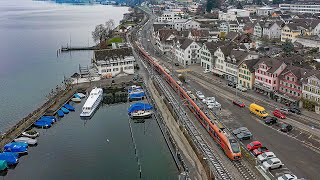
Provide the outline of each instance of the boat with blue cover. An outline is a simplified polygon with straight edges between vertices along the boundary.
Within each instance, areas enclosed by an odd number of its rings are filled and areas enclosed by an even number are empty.
[[[46,118],[51,119],[55,121],[57,121],[56,117],[54,116],[42,116],[42,118]]]
[[[128,94],[138,94],[144,92],[142,88],[140,86],[132,85],[134,86],[130,86],[128,89]]]
[[[6,161],[8,165],[14,165],[18,163],[19,161],[19,154],[14,152],[2,152],[4,153],[0,153],[0,161],[2,160]]]
[[[43,118],[43,117],[37,120],[38,121],[44,121],[54,123],[55,121],[55,119],[49,118]]]
[[[130,93],[128,97],[129,101],[136,100],[140,100],[144,99],[145,95],[145,93],[143,92],[139,92],[141,93],[135,93],[131,94]]]
[[[64,107],[71,111],[75,111],[75,108],[72,106],[68,104],[65,104]]]
[[[152,105],[140,102],[136,103],[130,106],[128,110],[128,114],[131,118],[135,119],[133,118],[147,118],[151,117],[153,113],[152,108],[153,110],[153,106]]]
[[[43,121],[36,121],[34,124],[35,127],[44,128],[49,128],[53,125],[52,124],[51,122]]]
[[[58,110],[57,113],[59,117],[64,117],[64,114],[62,110]]]
[[[62,112],[66,114],[70,112],[69,110],[64,107],[61,107],[61,110],[64,111]]]
[[[6,161],[4,160],[0,160],[0,171],[3,171],[7,169],[8,167],[8,165]]]
[[[77,93],[73,95],[75,96],[73,97],[81,99],[81,95],[80,97]]]
[[[19,143],[13,142],[15,143],[9,143],[4,146],[4,152],[13,152],[21,154],[23,153],[27,153],[28,151],[28,147],[24,145],[24,144],[28,145],[25,143]]]

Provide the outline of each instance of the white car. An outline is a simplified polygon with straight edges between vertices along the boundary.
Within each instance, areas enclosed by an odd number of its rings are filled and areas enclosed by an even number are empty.
[[[220,108],[221,106],[221,104],[217,102],[212,102],[214,103],[208,103],[207,105],[209,109],[216,108]]]
[[[246,88],[241,86],[242,85],[238,85],[235,87],[239,90],[243,92],[247,91],[247,89]]]
[[[197,97],[201,100],[205,99],[205,96],[201,93],[203,92],[197,91],[196,93]]]
[[[280,160],[281,159],[275,158],[271,158],[273,159],[270,159],[262,163],[262,167],[265,171],[277,168],[281,168],[283,164],[282,163]]]
[[[213,97],[208,97],[202,100],[203,103],[210,102],[214,102],[215,100],[215,98]]]
[[[21,142],[26,143],[30,145],[34,145],[37,144],[37,140],[35,139],[34,139],[27,137],[21,137],[14,139],[14,142]]]
[[[267,160],[272,158],[276,158],[275,154],[272,152],[266,152],[257,156],[258,161],[262,163]]]
[[[208,69],[206,69],[202,72],[205,73],[209,73],[211,71]]]
[[[284,175],[277,178],[277,180],[297,180],[297,177],[295,175],[291,174],[284,174]]]

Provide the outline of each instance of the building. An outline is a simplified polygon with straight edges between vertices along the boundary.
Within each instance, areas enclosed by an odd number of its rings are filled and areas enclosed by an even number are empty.
[[[217,42],[208,42],[204,43],[199,52],[200,56],[200,63],[202,68],[212,71],[215,65],[216,56],[215,58],[214,53],[217,49],[219,47],[225,44],[225,42],[223,41],[219,41]]]
[[[135,60],[132,54],[132,49],[130,48],[121,48],[117,49],[110,49],[98,50],[94,51],[93,59],[92,60],[94,67],[98,70],[98,74],[105,78],[109,78],[117,76],[119,76],[127,74],[134,74],[134,64]]]
[[[206,41],[210,39],[211,37],[209,33],[209,30],[201,29],[191,29],[190,33],[189,34],[188,38],[193,40],[196,41]]]
[[[172,51],[173,42],[174,38],[178,35],[178,31],[175,29],[159,29],[155,37],[156,41],[156,43],[159,49],[165,54]]]
[[[316,13],[320,13],[320,4],[299,4],[296,3],[292,4],[279,4],[279,7],[281,11],[285,12],[300,13],[310,13],[314,14]]]
[[[292,42],[295,43],[295,42],[299,43],[305,47],[307,47],[320,48],[320,37],[318,35],[315,35],[311,36],[298,36],[292,39]]]
[[[197,22],[191,19],[178,19],[180,20],[175,20],[171,23],[173,23],[174,30],[175,29],[179,31],[187,30],[192,29],[200,29],[200,23]]]
[[[315,72],[314,74],[307,77],[303,80],[303,85],[302,90],[303,98],[307,100],[312,101],[318,104],[319,107],[320,103],[320,73],[319,70],[316,74]]]
[[[260,38],[261,36],[262,38],[263,32],[263,28],[264,22],[260,21],[261,22],[257,22],[254,27],[254,30],[253,35]]]
[[[181,39],[175,44],[174,49],[175,57],[179,62],[185,66],[187,66],[191,64],[199,63],[200,61],[199,51],[201,47],[200,45],[193,40],[186,38],[188,39]]]
[[[223,33],[228,33],[229,31],[229,23],[226,21],[222,21],[221,23],[220,21],[219,28],[220,34]]]
[[[249,17],[250,15],[250,11],[245,10],[241,9],[228,9],[226,13],[225,13],[221,11],[219,11],[219,20],[228,21],[236,21],[236,17]]]
[[[275,22],[266,22],[262,28],[263,28],[262,31],[263,37],[267,37],[269,39],[280,39],[281,35],[282,23],[283,25],[282,21],[277,21]]]
[[[289,23],[284,26],[281,31],[281,41],[284,42],[287,40],[292,41],[295,37],[300,36],[310,35],[312,33],[308,30],[310,30],[307,24],[305,23]]]
[[[157,20],[159,21],[157,22],[174,22],[172,21],[177,20],[182,19],[182,15],[178,13],[170,11],[165,11],[160,15],[162,16],[159,16]]]
[[[200,3],[198,3],[194,2],[194,3],[188,5],[188,11],[194,14],[199,12],[201,10],[202,6]]]
[[[279,90],[275,92],[275,100],[276,98],[278,102],[292,106],[299,106],[299,102],[302,96],[302,80],[309,74],[310,70],[294,66],[287,66],[280,75],[279,78]]]
[[[257,9],[257,15],[260,16],[270,16],[275,10],[275,8],[268,6],[263,6],[265,7],[261,7]]]
[[[258,59],[249,59],[251,60],[246,60],[241,63],[240,62],[238,73],[238,84],[248,89],[253,89],[255,77],[255,69],[253,68],[255,64],[260,60]]]
[[[279,85],[279,76],[282,72],[285,69],[286,65],[282,60],[273,58],[266,57],[262,57],[257,63],[254,67],[255,71],[255,79],[254,88],[255,90],[264,94],[272,98],[273,100],[275,97],[273,92],[278,91]]]

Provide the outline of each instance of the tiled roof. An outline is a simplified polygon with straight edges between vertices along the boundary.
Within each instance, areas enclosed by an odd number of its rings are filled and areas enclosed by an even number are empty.
[[[214,53],[218,48],[219,47],[220,47],[226,44],[228,42],[224,41],[218,41],[216,42],[205,42],[205,44],[207,48],[211,54],[215,54]]]
[[[160,41],[164,41],[167,40],[168,37],[169,39],[170,35],[178,35],[178,31],[175,29],[159,29],[159,35]]]
[[[209,31],[208,30],[204,30],[193,29],[192,28],[191,33],[192,36],[201,37],[209,37]]]
[[[259,64],[263,63],[267,65],[268,67],[272,67],[266,72],[274,73],[283,63],[283,61],[279,59],[271,58],[267,57],[263,57],[259,59],[258,64],[257,62],[255,66],[254,64],[254,69],[258,69],[259,68]]]
[[[238,23],[242,23],[243,24],[251,22],[249,17],[236,17]]]
[[[247,60],[243,61],[243,65],[244,63],[252,74],[254,72],[254,68],[253,68],[259,60],[260,59],[249,59],[251,60]]]
[[[231,58],[226,58],[226,61],[232,64],[234,64],[239,65],[249,54],[249,52],[242,50],[232,49],[230,52],[230,53],[229,57]],[[237,61],[232,61],[235,59]]]
[[[127,56],[132,56],[132,49],[129,47],[124,47],[126,48],[110,49],[96,50],[95,49],[94,54],[96,61],[106,60],[111,59],[123,58]]]
[[[231,32],[228,33],[225,38],[232,41],[241,35],[239,34],[241,33],[231,31]]]
[[[181,45],[180,48],[185,50],[188,46],[189,47],[190,44],[194,42],[193,40],[189,39],[185,39]]]
[[[162,29],[168,26],[166,25],[168,24],[160,23],[162,24],[158,23],[155,23],[153,24],[154,32],[156,32],[160,29]]]
[[[299,83],[301,84],[303,79],[312,75],[316,75],[317,71],[312,70],[290,65],[291,66],[287,66],[280,75],[279,78],[285,78],[285,76],[286,74],[291,72],[298,80],[298,84]]]

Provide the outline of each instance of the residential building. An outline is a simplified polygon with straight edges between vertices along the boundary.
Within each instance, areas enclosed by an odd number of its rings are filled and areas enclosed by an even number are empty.
[[[299,106],[299,102],[302,96],[302,81],[309,73],[310,75],[310,70],[294,66],[287,66],[280,75],[279,78],[279,90],[275,92],[275,100],[276,98],[278,102],[292,106]]]
[[[211,38],[209,32],[209,30],[199,29],[191,29],[190,33],[188,38],[193,40],[196,41],[206,41],[210,39]]]
[[[174,20],[173,23],[174,29],[179,30],[177,31],[181,31],[191,29],[200,29],[200,23],[197,22],[193,20],[189,19],[180,19],[178,20]]]
[[[239,25],[237,21],[230,21],[228,22],[229,28],[229,32],[238,32],[239,30]]]
[[[294,38],[292,40],[293,43],[299,43],[305,47],[307,47],[320,48],[320,37],[317,35],[313,35],[311,36],[297,36]]]
[[[281,35],[282,21],[278,21],[274,22],[266,22],[263,27],[262,31],[263,37],[267,37],[269,39],[280,39]]]
[[[254,32],[254,28],[255,24],[253,23],[249,23],[251,22],[247,23],[246,24],[242,29],[242,31],[246,34],[253,34]]]
[[[281,11],[286,11],[294,13],[310,13],[314,14],[316,13],[320,13],[320,4],[299,4],[296,3],[292,4],[279,4],[279,7]]]
[[[241,9],[228,9],[226,13],[225,13],[221,11],[219,11],[219,20],[228,21],[236,21],[236,17],[249,17],[250,15],[250,11],[245,10]]]
[[[267,57],[262,57],[257,63],[254,67],[255,71],[255,78],[254,89],[274,99],[274,92],[279,90],[279,76],[285,68],[287,65],[280,59],[271,58]]]
[[[193,3],[188,5],[188,11],[192,13],[196,13],[200,11],[202,6],[200,3],[193,2]]]
[[[320,73],[318,70],[318,72],[313,74],[308,77],[305,78],[304,81],[302,89],[303,98],[310,101],[316,102],[318,105],[319,107],[320,103]]]
[[[182,64],[185,66],[187,66],[191,64],[199,63],[200,61],[199,51],[201,47],[200,45],[193,40],[189,39],[180,39],[174,47],[174,51],[176,59]]]
[[[251,23],[250,18],[248,17],[237,17],[236,20],[238,25],[237,29],[238,27],[238,30],[242,30],[247,23]]]
[[[300,35],[301,36],[309,35],[312,33],[309,30],[308,25],[305,23],[289,23],[284,26],[281,31],[281,41],[283,41],[283,42],[287,40],[292,41],[292,39]]]
[[[98,50],[94,51],[92,62],[94,66],[98,71],[98,74],[102,76],[104,78],[108,78],[129,74],[134,74],[134,64],[135,60],[132,54],[132,49],[125,47],[127,48],[109,49]]]
[[[216,56],[215,58],[214,54],[218,47],[219,47],[225,44],[225,41],[219,41],[217,42],[205,42],[201,48],[199,52],[200,56],[200,61],[201,67],[205,68],[203,69],[208,69],[212,71],[215,65]]]
[[[260,16],[270,16],[275,10],[275,8],[273,7],[267,6],[263,6],[265,7],[261,7],[257,9],[257,15]]]
[[[253,68],[255,64],[260,60],[258,59],[252,59],[248,60],[244,60],[241,64],[240,62],[238,73],[238,84],[248,89],[253,89],[255,77],[255,69]]]
[[[165,54],[171,51],[172,50],[173,42],[174,38],[178,35],[178,31],[175,29],[159,29],[156,35],[155,40],[156,38],[156,43],[159,49]]]
[[[158,22],[173,22],[175,20],[182,19],[182,15],[181,15],[178,13],[170,11],[163,11],[163,14],[162,12],[161,16],[158,17]]]
[[[263,27],[264,23],[261,21],[260,21],[256,23],[254,27],[254,30],[253,35],[260,38],[261,36],[262,38],[263,32]]]
[[[222,21],[221,23],[220,21],[219,27],[220,33],[223,32],[224,33],[228,33],[229,31],[229,23],[226,21]]]

